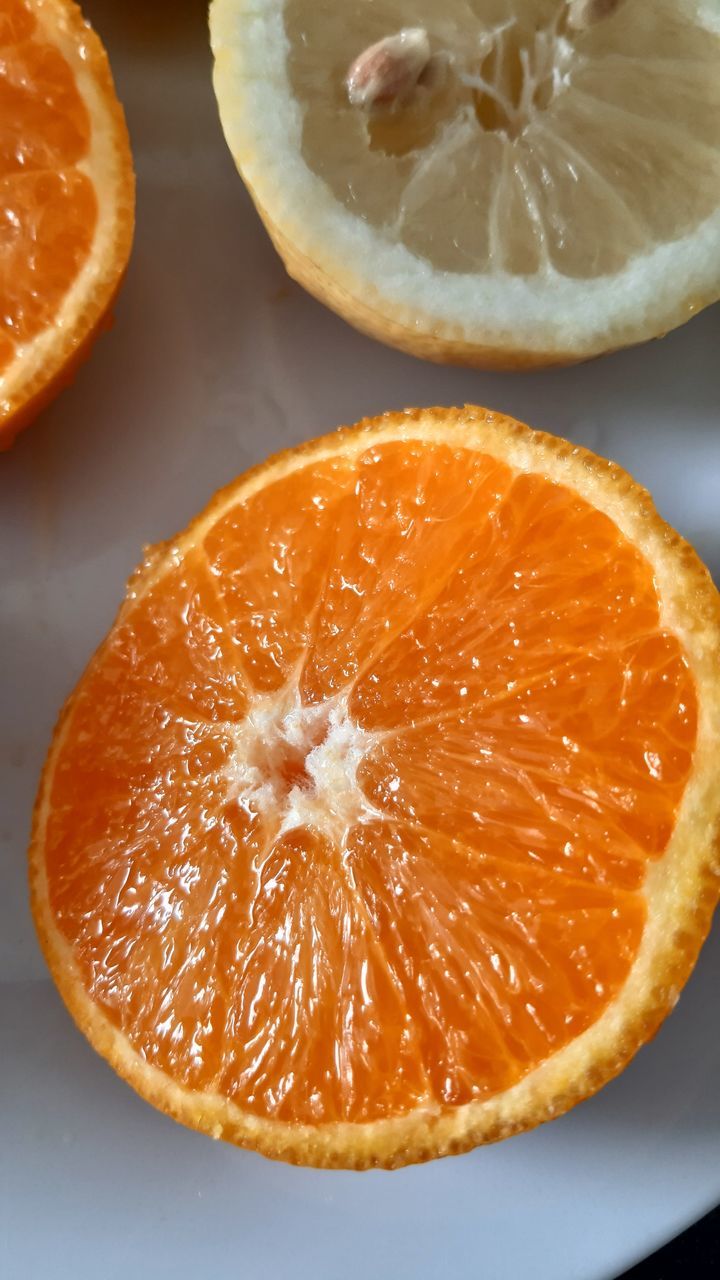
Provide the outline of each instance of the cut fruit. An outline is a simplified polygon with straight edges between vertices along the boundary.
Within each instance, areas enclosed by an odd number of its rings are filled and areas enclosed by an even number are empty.
[[[134,181],[129,141],[104,49],[72,0],[0,0],[0,220],[6,232],[0,238],[0,449],[9,446],[17,434],[72,377],[108,313],[126,266],[132,241],[134,212]]]
[[[330,0],[212,0],[211,17],[215,88],[226,138],[251,195],[290,274],[357,328],[426,359],[509,368],[576,361],[663,334],[720,296],[720,18],[717,4],[684,0],[568,4],[555,0],[417,0],[410,16],[403,0],[340,5]]]
[[[394,1166],[462,1150],[530,1127],[567,1109],[617,1073],[670,1010],[694,963],[719,893],[720,601],[694,551],[660,521],[647,494],[616,466],[498,415],[470,408],[394,413],[281,455],[236,481],[176,540],[152,551],[134,577],[115,624],[68,702],[55,734],[37,801],[31,850],[32,907],[46,957],[68,1007],[93,1044],[146,1099],[191,1126],[292,1162],[349,1167]]]

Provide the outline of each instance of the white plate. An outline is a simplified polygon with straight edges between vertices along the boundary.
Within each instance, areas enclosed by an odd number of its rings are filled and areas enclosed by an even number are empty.
[[[653,490],[662,513],[690,539],[718,574],[720,567],[720,310],[715,308],[666,340],[580,368],[535,376],[494,376],[423,365],[359,336],[289,283],[250,205],[221,137],[210,86],[203,3],[98,0],[85,6],[109,46],[132,132],[139,177],[137,240],[114,331],[102,340],[72,389],[0,461],[2,579],[0,752],[7,793],[0,814],[3,868],[0,902],[0,1274],[24,1280],[229,1277],[311,1280],[483,1278],[490,1280],[604,1280],[643,1255],[720,1200],[720,939],[717,928],[673,1017],[619,1080],[565,1118],[535,1133],[458,1158],[391,1174],[326,1173],[282,1167],[187,1132],[147,1107],[96,1057],[73,1027],[49,981],[33,935],[26,899],[25,845],[35,785],[56,712],[112,618],[142,545],[175,532],[231,477],[268,453],[361,416],[410,404],[481,402],[565,435],[620,461]]]

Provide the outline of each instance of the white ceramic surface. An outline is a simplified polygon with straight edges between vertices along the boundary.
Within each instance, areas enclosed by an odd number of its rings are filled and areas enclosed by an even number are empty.
[[[411,404],[480,402],[563,434],[621,462],[654,491],[661,512],[691,540],[720,577],[720,308],[713,309],[664,341],[572,370],[515,378],[432,367],[387,350],[354,333],[287,280],[236,175],[216,122],[202,0],[88,0],[86,8],[108,43],[130,124],[139,176],[137,243],[114,325],[75,384],[0,461],[0,773],[3,793],[0,808],[0,1274],[11,1280],[155,1279],[388,1279],[606,1280],[720,1200],[720,936],[716,927],[680,1004],[657,1038],[603,1094],[541,1131],[466,1156],[395,1173],[344,1174],[290,1169],[190,1134],[146,1106],[94,1055],[69,1020],[46,974],[29,918],[25,880],[25,846],[36,781],[56,713],[111,619],[143,544],[173,534],[226,480],[266,454],[363,415]]]

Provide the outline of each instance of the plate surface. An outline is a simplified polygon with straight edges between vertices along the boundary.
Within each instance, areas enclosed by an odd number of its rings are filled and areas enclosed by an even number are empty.
[[[463,1157],[393,1173],[346,1174],[290,1169],[187,1132],[144,1104],[96,1057],[72,1025],[50,983],[34,937],[26,900],[25,847],[36,782],[57,711],[112,619],[142,545],[174,534],[228,479],[269,453],[361,416],[407,405],[475,401],[515,415],[617,459],[652,490],[663,515],[689,538],[720,578],[720,307],[660,342],[569,371],[513,377],[437,368],[389,351],[354,333],[288,281],[251,207],[222,139],[212,96],[202,0],[88,0],[85,8],[106,41],[129,118],[139,177],[137,242],[114,325],[72,387],[0,462],[0,671],[0,867],[0,1273],[29,1280],[138,1276],[321,1280],[433,1280],[441,1276],[498,1280],[608,1280],[720,1200],[720,934],[716,927],[675,1013],[619,1080],[566,1117],[535,1133]]]

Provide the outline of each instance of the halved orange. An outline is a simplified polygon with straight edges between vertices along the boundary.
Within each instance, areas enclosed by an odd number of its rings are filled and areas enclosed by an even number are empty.
[[[17,434],[71,378],[107,314],[124,273],[133,237],[134,181],[130,148],[123,113],[116,97],[107,57],[100,41],[71,0],[0,0],[0,224],[3,229],[0,239],[0,448],[9,446]]]
[[[53,740],[37,801],[31,850],[32,903],[39,935],[61,994],[90,1041],[145,1098],[190,1125],[280,1158],[322,1166],[394,1166],[460,1150],[530,1127],[565,1110],[619,1071],[672,1007],[695,961],[719,892],[720,602],[706,570],[626,473],[584,451],[479,408],[391,413],[281,455],[234,482],[176,539],[152,551],[132,580],[117,620],[65,707]]]

